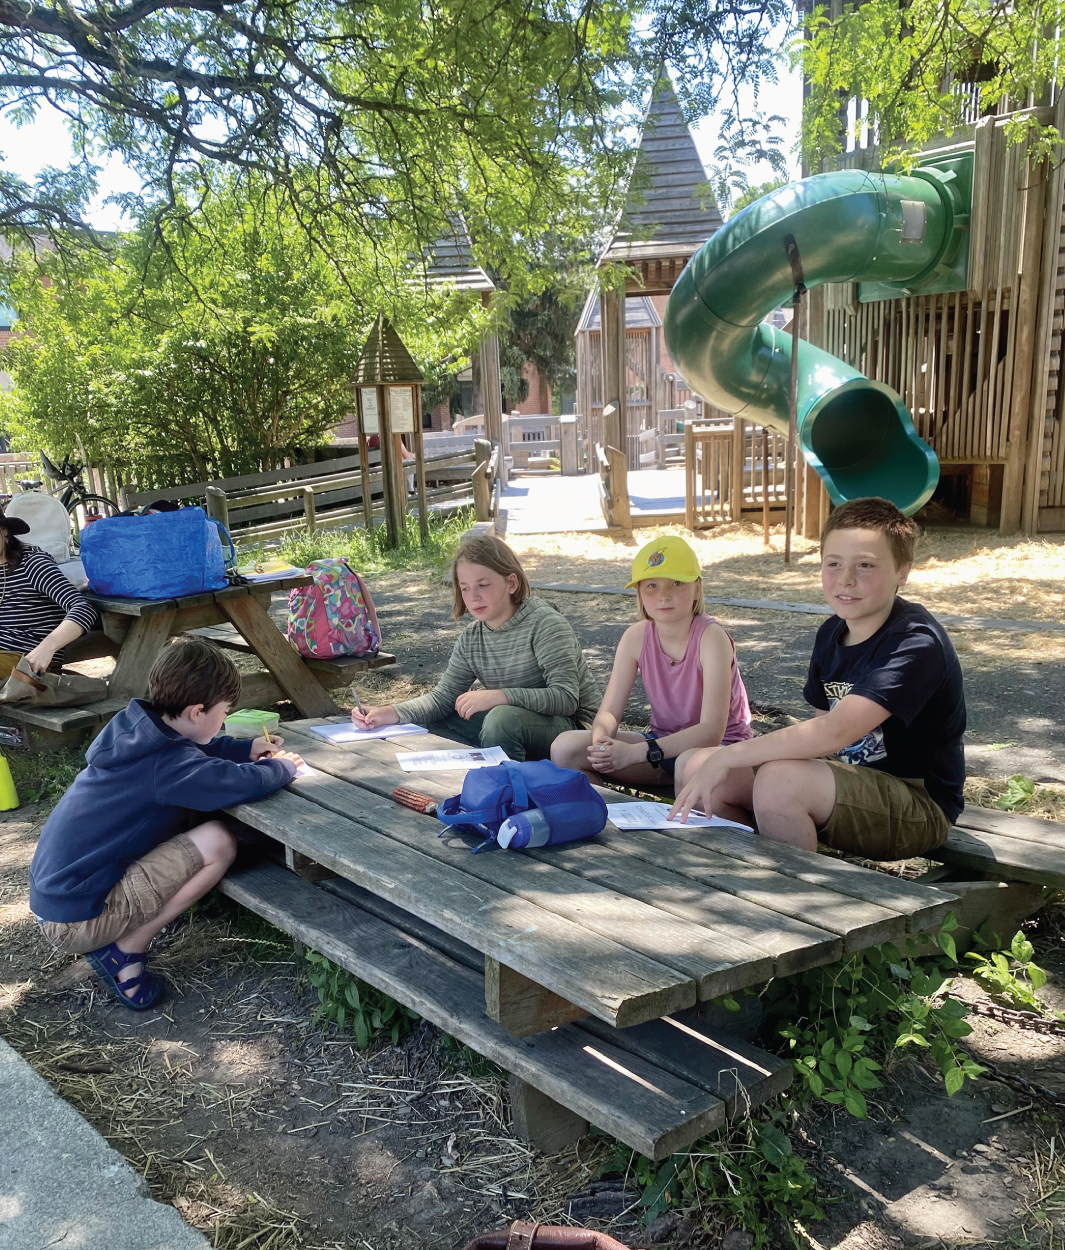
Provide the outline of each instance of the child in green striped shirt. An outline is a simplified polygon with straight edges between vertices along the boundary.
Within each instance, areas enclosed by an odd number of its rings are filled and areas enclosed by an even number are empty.
[[[552,741],[563,731],[590,726],[600,702],[600,692],[569,621],[547,601],[531,597],[529,581],[515,553],[494,535],[468,539],[460,548],[452,564],[453,616],[457,621],[468,613],[474,618],[458,637],[445,673],[431,693],[402,703],[351,711],[354,723],[369,729],[405,721],[424,724],[434,732],[475,746],[501,746],[512,760],[548,758]]]

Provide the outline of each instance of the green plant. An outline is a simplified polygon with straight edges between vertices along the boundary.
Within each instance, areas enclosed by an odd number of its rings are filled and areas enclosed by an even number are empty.
[[[391,549],[385,544],[383,527],[378,527],[368,533],[364,528],[321,530],[311,536],[301,531],[286,536],[277,544],[239,548],[239,561],[280,556],[298,567],[305,567],[310,561],[331,557],[344,557],[359,571],[373,573],[405,568],[442,566],[449,563],[462,535],[475,521],[473,510],[465,508],[446,518],[430,517],[428,539],[422,544],[416,518],[411,518],[398,545]]]
[[[1034,947],[1019,930],[1013,937],[1008,953],[1001,951],[992,951],[987,954],[971,951],[965,957],[974,961],[973,976],[988,992],[1023,1008],[1043,1014],[1049,1011],[1037,993],[1047,982],[1047,973],[1033,961]],[[1060,1019],[1065,1019],[1061,1012],[1053,1012]],[[1010,955],[1015,963],[1011,968]]]
[[[996,808],[1008,811],[1023,811],[1028,807],[1035,793],[1036,783],[1031,779],[1022,775],[1014,775],[1008,778],[1006,792],[995,803]]]
[[[33,752],[22,749],[9,749],[4,752],[9,763],[17,792],[22,803],[48,802],[54,805],[72,783],[76,775],[84,766],[84,752],[72,750],[44,753]]]
[[[308,980],[318,993],[319,1005],[314,1014],[312,1024],[322,1020],[352,1034],[359,1049],[365,1048],[374,1037],[388,1032],[393,1044],[421,1017],[379,990],[366,984],[313,949],[307,949],[304,954]]]
[[[784,1114],[774,1110],[767,1121],[746,1120],[729,1129],[720,1130],[659,1165],[620,1146],[601,1171],[601,1175],[624,1173],[633,1177],[641,1192],[640,1204],[645,1224],[666,1211],[716,1207],[725,1223],[738,1224],[752,1235],[754,1249],[770,1244],[772,1218],[779,1218],[790,1231],[794,1245],[799,1243],[794,1231],[796,1222],[825,1218],[816,1198],[816,1185],[783,1128]]]
[[[964,1018],[969,1008],[954,998],[937,998],[958,965],[952,931],[958,926],[952,912],[931,940],[940,955],[919,957],[918,943],[908,937],[905,954],[891,943],[850,955],[842,961],[770,983],[763,998],[770,1028],[786,1043],[800,1083],[800,1094],[843,1106],[859,1119],[868,1116],[866,1093],[879,1087],[880,1056],[911,1046],[927,1049],[941,1072],[949,1096],[959,1091],[967,1079],[976,1079],[984,1070],[954,1043],[973,1031]],[[801,1018],[795,1019],[795,1002],[804,1004]]]

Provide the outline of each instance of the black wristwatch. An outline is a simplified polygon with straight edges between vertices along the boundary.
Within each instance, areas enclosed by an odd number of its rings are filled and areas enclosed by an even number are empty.
[[[654,734],[647,732],[643,734],[648,743],[648,747],[646,755],[647,762],[655,767],[660,767],[664,757],[664,753],[661,747],[658,743]]]

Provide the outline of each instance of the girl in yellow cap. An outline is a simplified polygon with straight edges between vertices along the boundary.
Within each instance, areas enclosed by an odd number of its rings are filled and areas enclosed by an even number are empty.
[[[628,784],[684,785],[684,765],[695,750],[751,738],[750,709],[730,636],[715,619],[705,614],[700,564],[694,550],[680,537],[663,536],[645,545],[634,558],[629,586],[636,588],[640,620],[625,631],[619,643],[609,684],[590,731],[579,730],[562,733],[552,745],[551,759],[559,765],[609,777]],[[618,729],[639,672],[651,706],[650,730],[642,734]],[[718,814],[743,819],[742,812]]]

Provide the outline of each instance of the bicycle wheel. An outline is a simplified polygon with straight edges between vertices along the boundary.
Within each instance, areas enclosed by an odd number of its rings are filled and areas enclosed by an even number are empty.
[[[66,503],[67,510],[71,523],[71,551],[80,548],[80,533],[85,526],[102,517],[111,517],[122,511],[121,506],[105,496],[86,493],[79,496],[72,496]]]

